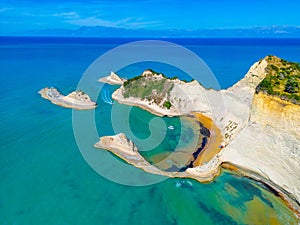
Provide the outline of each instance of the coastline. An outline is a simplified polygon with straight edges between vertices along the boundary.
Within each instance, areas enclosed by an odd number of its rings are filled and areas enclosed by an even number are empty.
[[[295,214],[299,219],[300,215],[300,206],[296,199],[290,196],[290,194],[285,191],[277,185],[269,180],[265,179],[257,173],[254,172],[228,162],[221,162],[219,154],[212,160],[208,163],[203,166],[198,166],[193,168],[189,168],[184,172],[169,172],[163,171],[152,165],[147,161],[139,154],[138,149],[134,151],[137,154],[131,154],[128,158],[128,152],[124,152],[124,146],[114,147],[101,144],[101,138],[100,141],[95,144],[94,147],[102,149],[109,151],[123,160],[129,164],[145,171],[146,172],[158,175],[165,176],[172,178],[186,178],[193,179],[199,182],[204,183],[208,183],[212,181],[221,174],[222,170],[225,169],[240,176],[246,177],[262,184],[264,188],[271,192],[282,200]],[[111,136],[101,137],[102,138],[111,138]],[[212,161],[215,164],[211,164]],[[210,167],[210,170],[207,169]]]
[[[174,82],[174,87],[168,99],[172,104],[171,110],[164,109],[161,105],[153,104],[147,100],[129,97],[125,99],[122,94],[123,90],[122,86],[113,93],[113,98],[120,103],[128,105],[137,106],[157,116],[177,116],[188,115],[194,112],[198,112],[212,121],[216,128],[212,130],[211,137],[206,144],[206,148],[211,145],[211,151],[203,151],[199,156],[194,168],[188,168],[187,171],[195,177],[203,175],[217,164],[219,171],[224,163],[225,166],[230,164],[235,165],[233,171],[245,171],[244,175],[251,178],[262,182],[271,187],[283,196],[286,202],[295,209],[297,217],[300,217],[299,201],[300,197],[300,183],[299,174],[295,173],[300,168],[299,159],[296,157],[290,157],[291,151],[286,147],[288,142],[295,143],[297,148],[300,138],[295,129],[300,126],[295,124],[295,118],[289,117],[291,113],[285,110],[279,115],[275,119],[271,117],[272,111],[265,113],[265,108],[260,103],[262,96],[254,93],[257,86],[266,76],[266,70],[268,63],[266,58],[253,64],[247,73],[244,78],[228,89],[219,91],[207,90],[195,82],[182,84]],[[278,163],[282,162],[282,166],[273,167]],[[211,126],[208,121],[204,122],[207,126]],[[267,96],[265,97],[273,101],[272,97]],[[281,137],[274,141],[275,136]],[[218,134],[222,135],[223,139],[220,139]],[[276,123],[278,119],[283,122]],[[283,107],[291,104],[283,104]],[[288,123],[284,118],[288,117]],[[280,152],[274,150],[280,148]],[[176,102],[176,98],[181,100]],[[246,171],[250,171],[247,176]],[[296,110],[299,111],[298,105]],[[218,147],[222,145],[221,149]]]
[[[172,178],[190,178],[202,183],[207,183],[213,181],[216,177],[220,175],[223,169],[228,170],[240,176],[246,177],[262,184],[266,189],[282,199],[287,206],[295,213],[297,217],[300,217],[300,205],[295,198],[294,198],[282,188],[271,181],[263,178],[260,174],[237,165],[227,162],[223,162],[220,155],[215,156],[214,158],[207,163],[201,166],[197,166],[190,168],[183,172],[169,172],[161,170],[150,163],[141,156],[137,149],[131,141],[134,150],[132,152],[130,147],[126,146],[124,151],[124,145],[119,145],[113,146],[112,144],[106,145],[101,142],[107,138],[111,139],[113,136],[100,137],[100,141],[95,144],[94,147],[102,149],[109,151],[123,160],[129,164],[145,171],[146,172],[158,175],[165,176]],[[130,152],[129,154],[128,149]]]
[[[142,101],[136,98],[129,97],[131,98],[127,99],[122,98],[121,94],[117,89],[112,95],[112,99],[117,101],[121,104],[125,104],[131,106],[135,106],[147,111],[154,115],[159,116],[165,116],[167,115],[168,117],[183,116],[188,114],[186,114],[177,112],[173,112],[169,110],[163,109],[161,107],[153,105],[150,105],[150,102],[146,100]]]

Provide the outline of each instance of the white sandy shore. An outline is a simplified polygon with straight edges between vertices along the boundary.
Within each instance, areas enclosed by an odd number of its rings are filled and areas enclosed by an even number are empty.
[[[64,107],[68,108],[72,108],[80,110],[87,110],[94,109],[97,105],[96,103],[91,101],[90,97],[86,94],[80,91],[75,91],[66,96],[60,94],[57,89],[53,88],[45,88],[41,90],[40,89],[39,93],[42,97],[50,101],[54,104]]]
[[[257,173],[263,182],[268,183],[276,190],[288,197],[287,201],[289,201],[299,213],[300,211],[300,124],[299,120],[300,116],[300,107],[286,102],[281,102],[277,99],[262,94],[256,95],[255,88],[266,75],[265,70],[268,64],[267,60],[263,59],[252,66],[244,78],[228,89],[219,91],[205,89],[197,81],[186,83],[176,80],[175,79],[173,88],[168,99],[173,106],[168,110],[161,106],[140,99],[123,97],[123,86],[114,92],[112,97],[120,103],[137,106],[149,111],[157,115],[175,116],[188,114],[192,112],[200,112],[212,119],[215,124],[219,127],[224,137],[224,143],[225,147],[218,155],[218,160],[214,163],[219,166],[223,163],[228,163],[234,165],[239,168],[249,171],[253,171],[253,178],[258,179]],[[214,167],[193,168],[193,171],[211,170]],[[208,165],[214,164],[210,161]],[[265,107],[266,103],[270,107]]]

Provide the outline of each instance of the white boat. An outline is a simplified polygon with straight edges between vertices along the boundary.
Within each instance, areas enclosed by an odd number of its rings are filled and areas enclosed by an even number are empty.
[[[169,128],[167,129],[169,129],[173,130],[174,128],[172,125],[167,127]]]

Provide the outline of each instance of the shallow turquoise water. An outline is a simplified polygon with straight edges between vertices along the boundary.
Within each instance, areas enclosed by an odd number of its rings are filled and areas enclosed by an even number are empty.
[[[157,184],[139,187],[121,185],[105,179],[90,168],[80,153],[73,134],[71,110],[56,106],[41,98],[37,93],[44,86],[56,86],[65,94],[75,89],[81,75],[87,67],[96,57],[117,44],[94,44],[70,43],[51,44],[21,43],[1,44],[0,109],[0,173],[1,177],[0,194],[0,224],[191,224],[267,224],[276,221],[280,224],[296,224],[293,215],[279,199],[250,180],[225,172],[212,183],[202,184],[192,180],[169,179]],[[105,104],[100,96],[97,101],[99,106],[96,110],[96,121],[99,135],[113,135],[114,131],[110,122],[111,104]],[[135,134],[145,138],[149,133],[149,128],[141,129],[143,125],[135,119],[131,125]],[[136,108],[133,112],[133,117],[141,118],[146,121],[154,116]],[[289,60],[299,61],[299,46],[293,46]],[[289,46],[272,48],[287,55]],[[177,119],[165,119],[167,124],[178,124]],[[241,52],[243,48],[250,49],[244,46],[234,48],[236,52]],[[210,49],[208,46],[194,46],[190,48]],[[264,46],[264,52],[270,51],[270,46]],[[223,55],[229,50],[226,45],[223,49]],[[258,50],[252,50],[251,55],[256,51],[263,52],[262,47]],[[106,87],[110,94],[114,87]],[[136,67],[132,76],[141,69]],[[235,75],[235,79],[239,79],[243,75]],[[222,63],[215,58],[216,65]],[[222,47],[218,46],[218,52],[222,51]],[[213,62],[214,56],[207,60]],[[206,51],[204,55],[213,54]],[[99,149],[99,157],[103,154]],[[217,49],[214,45],[210,50]],[[250,65],[252,62],[243,62]]]

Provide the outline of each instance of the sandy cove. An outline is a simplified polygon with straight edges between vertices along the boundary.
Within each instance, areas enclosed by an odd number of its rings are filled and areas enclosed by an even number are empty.
[[[200,113],[196,113],[194,112],[193,114],[199,122],[200,123],[210,131],[210,136],[206,144],[198,156],[193,164],[194,167],[202,165],[205,163],[209,162],[211,160],[221,151],[221,147],[223,142],[223,136],[221,133],[220,129],[215,125],[211,119],[207,117]]]
[[[266,75],[265,69],[268,65],[267,59],[263,59],[253,64],[244,78],[228,89],[219,91],[205,89],[196,81],[185,83],[178,80],[174,80],[174,86],[171,92],[168,100],[171,102],[172,106],[169,110],[160,106],[144,100],[133,98],[124,98],[122,94],[124,90],[122,86],[114,92],[112,98],[123,104],[138,106],[156,115],[163,116],[176,116],[185,115],[195,112],[199,112],[210,119],[219,130],[223,140],[222,144],[224,147],[218,154],[205,164],[201,166],[196,166],[189,171],[189,177],[191,173],[198,180],[195,176],[208,175],[210,169],[213,175],[215,168],[225,165],[233,165],[241,171],[247,171],[247,176],[260,181],[272,187],[299,215],[300,209],[300,160],[300,120],[300,106],[263,94],[255,94],[255,89]],[[218,151],[210,153],[211,149],[216,149],[207,147],[204,152],[209,155],[208,159]],[[218,145],[218,141],[210,140]],[[201,165],[202,159],[197,161]],[[209,176],[212,180],[214,176]],[[129,163],[134,165],[134,162]]]

